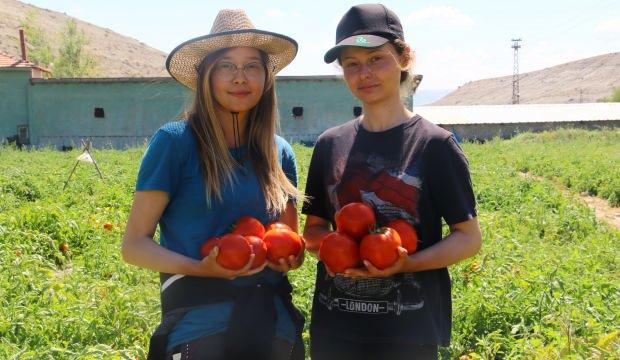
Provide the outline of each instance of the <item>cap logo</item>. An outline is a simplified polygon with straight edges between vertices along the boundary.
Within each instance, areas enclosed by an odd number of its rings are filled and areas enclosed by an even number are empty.
[[[369,43],[367,39],[363,36],[358,36],[356,39],[356,43],[359,44],[367,44]]]

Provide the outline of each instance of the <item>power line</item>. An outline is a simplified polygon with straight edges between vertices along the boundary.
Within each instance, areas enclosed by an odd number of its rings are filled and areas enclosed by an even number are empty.
[[[512,86],[512,104],[519,104],[519,74],[518,53],[518,49],[522,46],[518,43],[522,40],[520,39],[512,39],[513,43],[511,47],[514,49],[513,77]]]

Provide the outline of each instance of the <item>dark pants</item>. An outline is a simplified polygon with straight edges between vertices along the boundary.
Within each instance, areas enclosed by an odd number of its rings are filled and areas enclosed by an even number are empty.
[[[434,360],[438,359],[438,349],[437,345],[423,345],[392,343],[378,343],[358,342],[334,337],[327,334],[312,334],[310,348],[312,360],[410,360]]]
[[[214,335],[203,337],[187,343],[176,346],[166,357],[167,360],[185,360],[189,359],[204,360],[227,360],[226,354],[225,333],[220,333]],[[290,360],[293,348],[293,344],[279,338],[274,338],[272,345],[272,351],[271,360]]]

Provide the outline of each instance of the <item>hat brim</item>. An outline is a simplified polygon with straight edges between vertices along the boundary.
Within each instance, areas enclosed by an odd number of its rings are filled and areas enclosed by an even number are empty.
[[[264,51],[269,59],[267,65],[274,74],[280,71],[294,59],[298,50],[297,42],[292,38],[279,34],[256,29],[244,29],[207,35],[188,40],[176,47],[169,55],[166,61],[166,68],[172,77],[195,92],[197,85],[197,68],[206,56],[215,51],[222,49],[236,47],[251,47]]]
[[[364,34],[362,35],[357,35],[351,36],[342,40],[329,50],[328,50],[324,56],[324,61],[329,64],[336,60],[339,54],[340,50],[345,47],[354,47],[373,48],[381,46],[390,41],[390,39],[375,35]]]

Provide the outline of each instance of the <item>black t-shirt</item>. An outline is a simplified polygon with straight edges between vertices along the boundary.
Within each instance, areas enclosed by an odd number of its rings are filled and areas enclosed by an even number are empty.
[[[476,217],[475,203],[467,160],[451,133],[417,115],[402,124],[382,132],[370,132],[364,129],[359,118],[328,130],[319,137],[314,149],[308,175],[306,190],[309,200],[301,210],[305,214],[327,219],[335,229],[334,214],[347,203],[363,201],[373,207],[379,227],[397,218],[408,220],[416,229],[419,239],[418,252],[442,240],[442,217],[450,225]],[[451,321],[451,283],[447,268],[411,273],[404,273],[381,279],[370,278],[354,279],[341,276],[329,277],[320,261],[317,267],[316,287],[313,302],[311,331],[327,333],[334,336],[357,341],[390,342],[448,345],[450,339]]]

